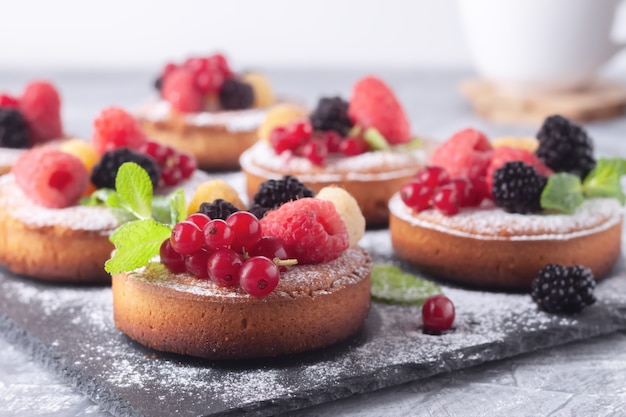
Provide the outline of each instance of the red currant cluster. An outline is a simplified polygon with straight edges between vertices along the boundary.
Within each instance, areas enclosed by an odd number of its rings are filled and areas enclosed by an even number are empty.
[[[286,151],[290,151],[295,155],[301,156],[306,158],[316,165],[322,165],[329,154],[333,153],[337,153],[347,156],[355,156],[366,152],[370,150],[370,145],[360,136],[353,136],[343,137],[338,133],[332,130],[326,131],[314,131],[311,123],[307,121],[296,121],[287,126],[275,128],[270,134],[270,144],[277,154],[281,154]]]
[[[490,196],[484,179],[451,178],[444,168],[436,166],[429,166],[418,171],[412,180],[401,187],[400,195],[404,203],[411,208],[419,212],[434,207],[444,214],[450,216],[456,214],[463,207],[477,207],[484,199]]]
[[[173,186],[178,184],[184,180],[191,177],[196,168],[196,161],[194,157],[186,153],[177,151],[173,147],[162,145],[156,142],[150,141],[146,141],[139,147],[138,151],[153,158],[157,164],[161,173],[161,177],[160,184],[166,186]]]
[[[203,94],[214,94],[218,93],[222,85],[226,79],[230,78],[233,74],[225,57],[221,54],[215,54],[208,57],[193,57],[186,59],[182,65],[171,63],[167,63],[162,71],[160,79],[164,80],[172,73],[179,68],[183,68],[189,71],[193,74],[194,84],[198,91]]]
[[[238,285],[251,296],[261,297],[271,293],[277,286],[280,274],[279,264],[289,264],[288,255],[281,240],[277,237],[263,236],[260,222],[252,213],[240,211],[229,216],[226,220],[212,219],[201,213],[195,213],[173,227],[171,236],[162,243],[160,250],[161,262],[173,273],[189,272],[199,279],[209,279],[221,286],[229,287]]]

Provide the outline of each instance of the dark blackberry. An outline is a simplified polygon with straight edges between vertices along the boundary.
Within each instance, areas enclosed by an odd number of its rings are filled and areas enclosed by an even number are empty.
[[[541,210],[540,200],[542,192],[548,180],[545,176],[538,174],[535,168],[520,161],[513,161],[506,163],[493,173],[493,187],[492,192],[496,206],[503,208],[507,212],[523,214],[537,212]]]
[[[257,204],[253,204],[247,211],[248,211],[253,214],[259,219],[261,219],[270,209]]]
[[[148,174],[155,189],[158,185],[161,174],[157,164],[151,157],[133,151],[128,148],[119,148],[103,154],[100,160],[94,167],[91,176],[91,181],[96,188],[108,188],[115,189],[115,179],[118,170],[121,165],[126,162],[134,162],[141,166]]]
[[[250,84],[240,81],[234,78],[230,78],[225,81],[220,89],[219,96],[220,103],[223,108],[227,110],[238,110],[250,108],[253,106],[255,96],[253,88]]]
[[[537,134],[539,142],[539,146],[536,152],[537,156],[550,168],[556,172],[568,172],[579,176],[583,178],[594,168],[596,163],[593,153],[593,142],[584,129],[565,118],[558,115],[547,117]]]
[[[531,284],[531,294],[532,298],[538,305],[541,310],[551,313],[563,313],[570,314],[580,312],[583,308],[592,304],[596,301],[593,292],[596,284],[591,269],[581,266],[565,266],[554,264],[549,264],[539,271],[538,274]]]
[[[253,212],[259,219],[269,210],[278,207],[286,202],[301,198],[309,197],[313,197],[314,192],[308,188],[296,178],[291,176],[285,176],[278,180],[272,179],[268,180],[261,184],[258,191],[254,197],[254,205],[260,206],[254,210],[259,212]]]
[[[158,91],[161,92],[163,84],[163,78],[164,77],[160,76],[156,78],[153,83],[154,88]]]
[[[331,130],[337,132],[342,136],[346,136],[352,127],[353,123],[348,116],[348,102],[339,97],[335,97],[331,98],[322,98],[320,99],[316,108],[313,112],[310,117],[311,122],[315,130],[327,131]]]
[[[211,219],[220,219],[225,220],[232,214],[240,210],[236,206],[229,202],[225,200],[221,199],[217,199],[212,202],[205,202],[201,204],[198,212],[207,215]]]
[[[26,148],[29,144],[29,133],[28,124],[21,112],[16,109],[7,107],[0,107],[0,146],[10,148]]]

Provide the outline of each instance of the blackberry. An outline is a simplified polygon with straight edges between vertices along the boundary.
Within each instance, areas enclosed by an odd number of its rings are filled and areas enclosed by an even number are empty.
[[[584,129],[565,118],[558,115],[547,117],[537,134],[539,142],[539,146],[536,152],[537,156],[550,168],[556,172],[568,172],[579,176],[583,178],[594,168],[596,163],[593,153],[593,142]]]
[[[118,148],[103,154],[100,160],[94,167],[91,176],[91,181],[96,188],[108,188],[115,189],[115,179],[118,170],[121,165],[126,162],[134,162],[141,166],[148,174],[155,189],[158,185],[161,174],[156,161],[150,157],[133,151],[128,148]]]
[[[331,98],[322,98],[320,99],[316,108],[313,112],[310,117],[311,122],[315,130],[326,131],[332,130],[338,133],[342,136],[346,136],[352,127],[353,124],[348,115],[348,102],[339,97],[335,97]]]
[[[153,83],[153,87],[159,92],[161,92],[163,84],[163,78],[162,76],[158,76],[154,81]]]
[[[258,204],[254,204],[250,207],[249,207],[247,211],[248,211],[254,215],[259,219],[263,218],[263,216],[271,209],[262,206]]]
[[[257,193],[255,194],[253,207],[255,211],[253,212],[259,219],[269,210],[278,207],[286,202],[301,198],[309,197],[313,197],[314,192],[308,188],[296,178],[291,176],[285,176],[278,180],[271,179],[261,184]]]
[[[26,148],[29,144],[29,133],[28,124],[21,112],[16,109],[7,107],[0,107],[0,146],[10,148]]]
[[[493,173],[493,187],[492,192],[496,206],[503,208],[507,212],[523,214],[537,212],[541,210],[540,200],[542,192],[548,180],[545,176],[538,174],[535,168],[520,161],[513,161],[506,163]]]
[[[232,214],[240,210],[231,203],[225,200],[221,199],[217,199],[212,202],[205,202],[201,204],[198,212],[207,215],[211,219],[220,219],[225,220]]]
[[[582,266],[565,266],[554,264],[549,264],[539,271],[538,274],[531,284],[531,295],[534,302],[537,303],[540,309],[549,313],[563,313],[570,314],[580,312],[583,308],[592,304],[596,301],[593,291],[596,284],[592,273],[590,269]]]
[[[250,108],[253,106],[255,97],[253,88],[250,84],[231,78],[225,81],[220,89],[219,96],[220,103],[223,108],[227,110],[238,110]]]

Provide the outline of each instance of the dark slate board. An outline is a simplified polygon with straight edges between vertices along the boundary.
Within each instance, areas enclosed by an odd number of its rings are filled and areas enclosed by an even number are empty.
[[[528,295],[483,292],[445,286],[445,292],[456,303],[457,315],[454,332],[441,336],[430,336],[420,333],[420,308],[392,306],[374,303],[364,328],[357,336],[340,345],[316,352],[278,359],[224,363],[204,361],[151,351],[135,343],[117,331],[112,323],[111,289],[46,285],[0,270],[0,332],[33,355],[37,361],[64,377],[79,390],[116,416],[184,415],[189,416],[239,415],[244,412],[256,415],[271,415],[442,373],[547,347],[611,332],[626,327],[626,270],[622,260],[612,276],[597,287],[598,303],[575,317],[553,316],[538,312]],[[378,261],[399,263],[392,254],[387,230],[368,232],[362,243]]]

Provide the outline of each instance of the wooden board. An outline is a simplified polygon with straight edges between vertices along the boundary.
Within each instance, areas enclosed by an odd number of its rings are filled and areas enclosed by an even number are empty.
[[[579,122],[586,122],[623,116],[626,108],[626,86],[612,81],[597,81],[584,90],[568,92],[552,93],[541,93],[524,96],[508,94],[489,81],[478,79],[470,79],[462,82],[459,87],[461,95],[469,100],[475,112],[480,116],[491,121],[501,123],[526,124],[539,125],[547,116],[558,114]]]

